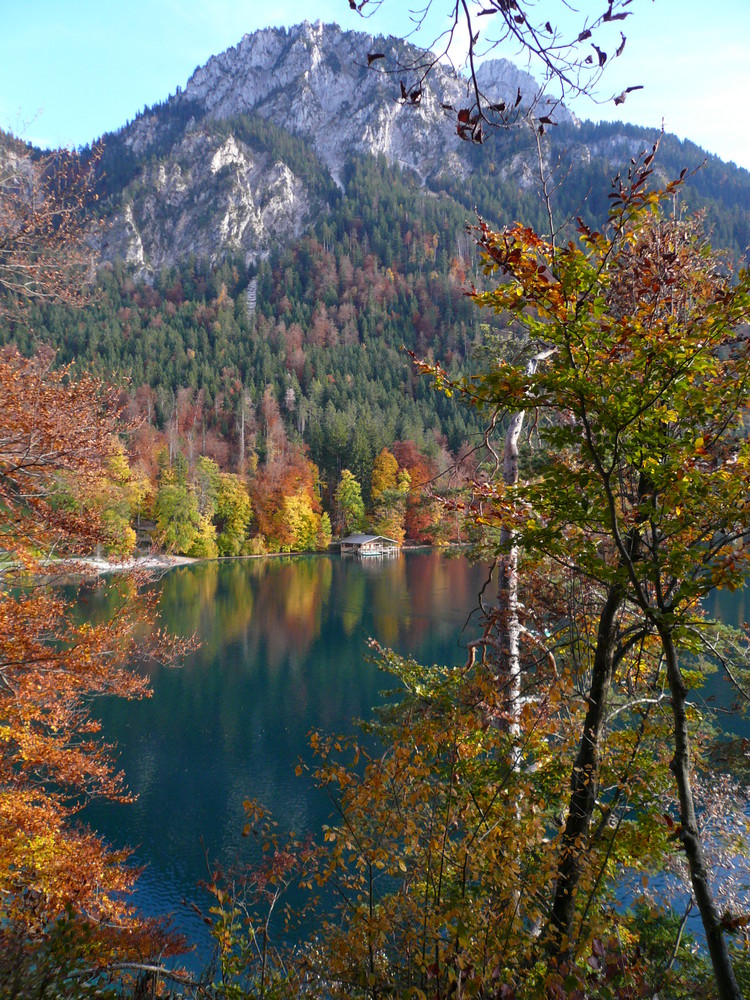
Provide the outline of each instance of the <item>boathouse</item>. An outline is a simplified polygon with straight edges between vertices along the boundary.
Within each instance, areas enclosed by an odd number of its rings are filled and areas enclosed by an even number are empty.
[[[399,543],[395,540],[384,536],[363,534],[353,534],[341,540],[340,545],[340,550],[342,554],[350,553],[362,556],[391,554],[399,552]]]

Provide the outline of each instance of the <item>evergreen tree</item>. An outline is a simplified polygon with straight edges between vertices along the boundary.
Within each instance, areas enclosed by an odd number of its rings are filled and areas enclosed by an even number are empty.
[[[365,509],[359,482],[348,469],[343,469],[340,481],[335,493],[336,527],[342,535],[362,531],[365,526]]]

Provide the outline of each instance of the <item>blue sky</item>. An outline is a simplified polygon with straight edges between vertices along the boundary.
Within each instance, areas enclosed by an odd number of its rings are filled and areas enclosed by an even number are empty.
[[[349,9],[347,0],[316,0],[309,2],[238,0],[25,0],[22,4],[5,0],[0,35],[0,125],[39,145],[81,145],[125,123],[144,107],[162,100],[185,84],[192,71],[213,55],[238,42],[244,33],[269,25],[291,25],[304,19],[337,21],[342,27],[389,33],[408,31],[407,6],[402,0],[385,0],[378,16],[365,23]],[[694,141],[723,158],[750,169],[750,0],[634,0],[625,29],[628,39],[624,55],[614,63],[598,88],[601,100],[631,84],[645,85],[621,107],[584,100],[572,104],[580,118],[625,119],[658,130],[663,118],[667,130]],[[555,20],[564,0],[539,0],[538,9]],[[579,9],[593,13],[606,6],[606,0],[578,0]],[[514,58],[513,50],[498,53]]]

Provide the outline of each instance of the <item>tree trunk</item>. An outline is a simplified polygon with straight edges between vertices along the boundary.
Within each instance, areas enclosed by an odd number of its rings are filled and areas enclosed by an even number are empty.
[[[245,470],[245,457],[246,453],[245,438],[245,393],[243,389],[241,396],[241,401],[240,406],[241,410],[240,425],[240,436],[238,462],[238,472],[240,476],[244,476]]]
[[[616,636],[615,620],[625,598],[626,590],[624,585],[616,583],[610,586],[600,615],[587,710],[580,746],[572,769],[570,802],[565,826],[560,836],[561,841],[556,885],[549,925],[550,950],[560,957],[566,956],[571,948],[577,891],[587,850],[587,839],[597,795],[599,767],[599,747],[615,660]]]
[[[680,839],[688,862],[693,892],[700,914],[708,946],[720,1000],[741,1000],[742,995],[735,978],[721,922],[711,890],[696,814],[690,778],[690,753],[686,706],[687,691],[683,681],[671,630],[659,626],[659,634],[667,665],[667,674],[671,697],[674,725],[675,751],[670,767],[676,779],[680,809]]]
[[[501,529],[501,544],[509,548],[500,558],[497,598],[500,632],[500,655],[497,673],[498,679],[505,685],[505,699],[507,718],[507,730],[516,744],[520,734],[519,716],[521,688],[520,661],[520,632],[518,586],[518,566],[519,554],[518,547],[514,542],[514,531],[504,525]],[[512,416],[505,438],[503,474],[505,486],[514,486],[518,481],[518,444],[525,414],[521,411]],[[518,766],[518,747],[514,746],[514,764]]]
[[[519,720],[521,688],[520,645],[521,628],[519,619],[518,574],[519,550],[515,543],[513,530],[505,525],[501,526],[501,544],[508,549],[500,559],[497,598],[500,633],[500,661],[498,665],[498,677],[506,686],[506,710],[508,721],[508,731],[516,743],[520,734]],[[521,410],[512,415],[505,437],[503,463],[503,479],[507,488],[518,484],[519,472],[518,462],[519,454],[518,446],[526,411]],[[555,351],[548,349],[538,353],[528,361],[526,373],[529,377],[535,373],[539,362],[549,357]],[[520,766],[518,747],[514,752],[515,765]]]

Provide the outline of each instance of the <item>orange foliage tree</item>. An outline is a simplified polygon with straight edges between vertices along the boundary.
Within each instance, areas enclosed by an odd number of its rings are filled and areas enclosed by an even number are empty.
[[[0,316],[7,316],[30,299],[63,299],[72,303],[81,303],[87,294],[83,278],[91,266],[92,251],[86,242],[81,220],[81,210],[93,197],[94,169],[99,156],[84,158],[73,152],[59,150],[41,157],[32,156],[29,148],[11,136],[0,134]]]
[[[95,488],[115,451],[116,414],[110,393],[91,377],[72,378],[69,369],[52,371],[44,359],[28,360],[11,351],[0,359],[0,548],[0,934],[6,956],[34,953],[71,913],[87,932],[86,961],[107,964],[114,954],[142,957],[155,944],[150,930],[134,918],[122,895],[131,885],[135,874],[124,866],[125,854],[109,851],[95,834],[75,822],[76,813],[93,797],[127,800],[122,778],[97,735],[100,727],[88,711],[92,699],[103,694],[137,698],[149,694],[147,680],[128,667],[145,624],[152,622],[153,602],[139,594],[138,579],[125,578],[109,588],[116,599],[115,615],[99,622],[81,621],[74,603],[56,583],[56,574],[70,569],[55,557],[74,558],[108,536],[96,507],[69,503],[71,492],[84,502],[89,483]]]
[[[165,646],[154,624],[154,600],[144,595],[137,576],[122,577],[106,589],[114,613],[93,621],[82,621],[75,598],[58,584],[70,581],[71,562],[112,540],[102,489],[122,455],[116,438],[118,408],[115,395],[92,377],[53,367],[49,355],[26,360],[11,348],[0,355],[0,945],[0,995],[75,995],[102,986],[103,978],[169,946],[165,933],[137,918],[124,897],[135,877],[124,852],[114,852],[78,820],[81,809],[94,797],[127,800],[127,791],[98,735],[100,726],[90,715],[91,700],[104,694],[134,698],[149,694],[146,679],[129,669],[135,652]],[[89,259],[80,212],[90,192],[90,170],[78,157],[61,152],[38,160],[14,140],[4,136],[0,145],[0,323],[20,323],[29,298],[51,298],[74,304],[86,297],[82,273]],[[73,562],[79,579],[85,564]]]
[[[430,495],[430,489],[437,476],[436,463],[420,453],[413,441],[398,441],[393,444],[393,453],[401,469],[405,469],[410,476],[411,486],[406,503],[405,526],[406,535],[409,539],[422,543],[432,543],[440,539],[442,509]]]
[[[264,466],[258,469],[248,485],[256,530],[270,551],[292,551],[325,548],[330,540],[331,530],[329,516],[322,514],[318,489],[319,475],[317,466],[308,459],[301,447],[289,445],[284,438],[284,447],[274,452]]]

